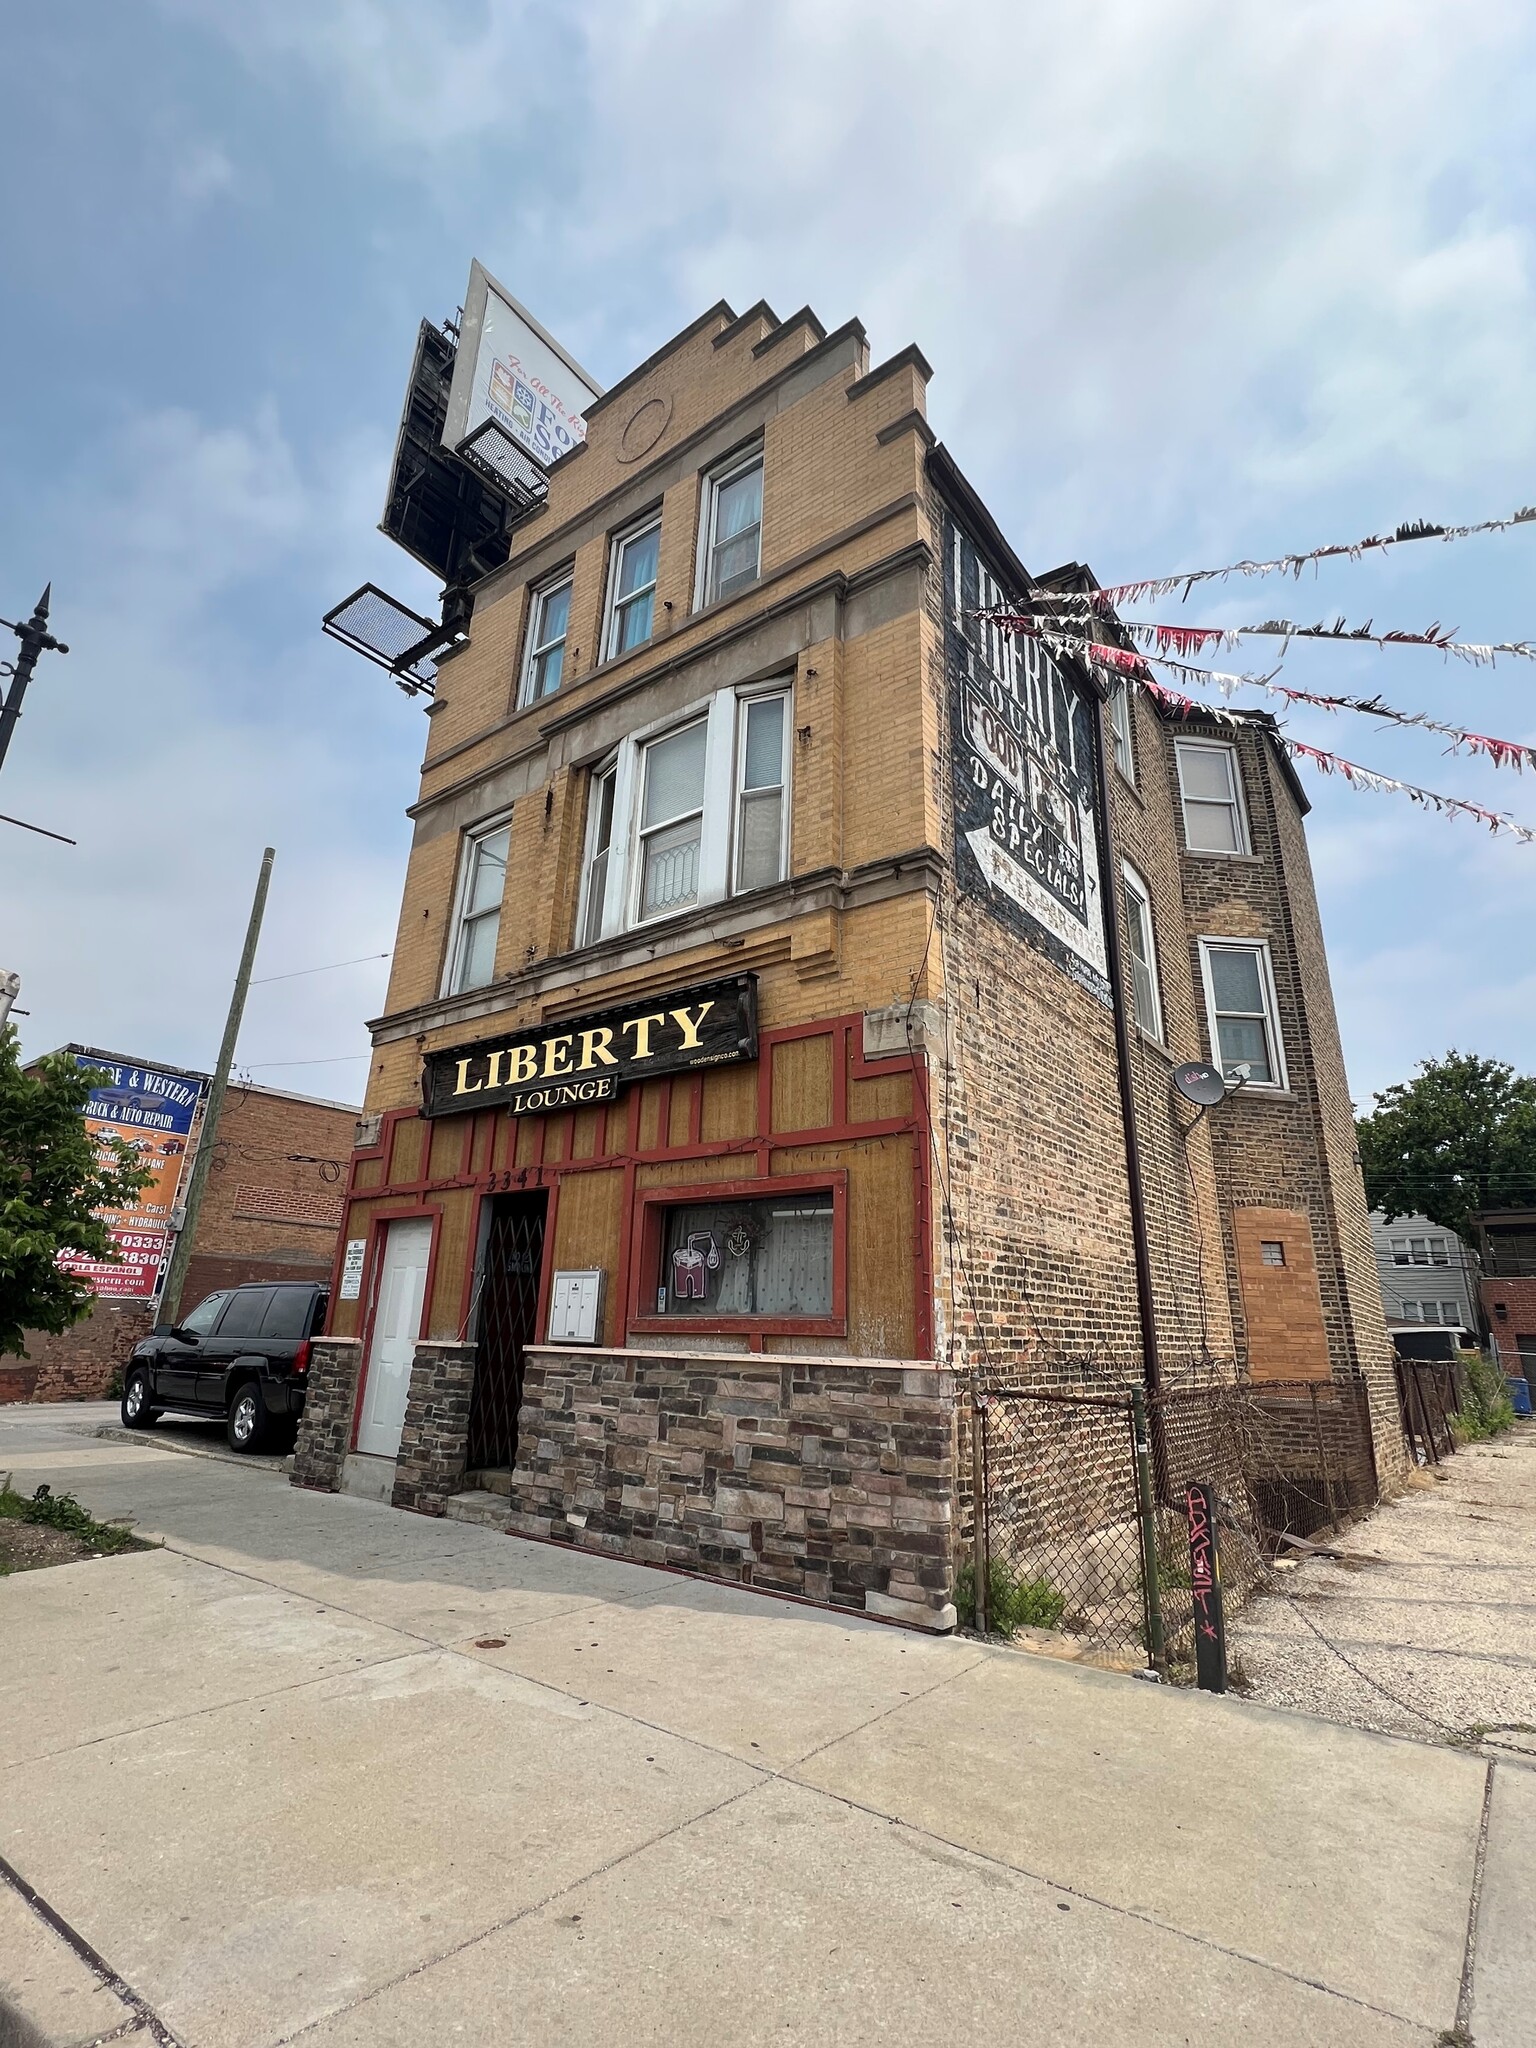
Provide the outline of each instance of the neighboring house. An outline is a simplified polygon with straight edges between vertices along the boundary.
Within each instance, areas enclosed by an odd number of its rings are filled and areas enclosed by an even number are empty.
[[[1475,1335],[1483,1322],[1477,1307],[1480,1273],[1476,1252],[1459,1237],[1421,1215],[1393,1217],[1389,1223],[1380,1210],[1371,1212],[1370,1223],[1388,1324],[1440,1325],[1458,1328]]]
[[[1510,1376],[1523,1376],[1536,1383],[1536,1210],[1483,1211],[1476,1220],[1482,1268],[1481,1296],[1485,1317],[1502,1367]]]
[[[257,1279],[318,1279],[329,1277],[341,1214],[341,1197],[359,1113],[354,1107],[238,1081],[229,1086],[181,1302],[188,1309],[217,1288]],[[102,1397],[134,1345],[156,1321],[157,1297],[201,1135],[208,1076],[139,1062],[98,1048],[71,1045],[64,1050],[108,1072],[111,1081],[93,1097],[87,1123],[137,1142],[158,1173],[134,1211],[112,1222],[123,1257],[121,1264],[80,1267],[97,1284],[98,1301],[86,1319],[60,1335],[27,1333],[27,1358],[0,1358],[0,1401],[90,1399]]]
[[[945,1375],[880,1371],[891,1363],[1122,1383],[1142,1367],[1135,1215],[1145,1213],[1144,1284],[1170,1379],[1204,1349],[1272,1380],[1366,1377],[1385,1480],[1403,1457],[1386,1334],[1296,776],[1267,715],[1179,714],[1038,635],[1018,634],[989,615],[1024,611],[1117,633],[1081,565],[1032,578],[925,419],[929,366],[915,346],[872,368],[863,328],[715,306],[587,409],[585,443],[553,466],[545,504],[513,528],[509,559],[476,584],[468,639],[440,661],[391,978],[347,1193],[346,1257],[330,1320],[363,1378],[311,1403],[299,1465],[306,1484],[335,1483],[338,1445],[392,1466],[396,1501],[433,1509],[465,1483],[511,1494],[519,1526],[680,1562],[789,1546],[773,1583],[825,1590],[820,1556],[857,1538],[811,1536],[826,1495],[773,1462],[756,1419],[831,1384],[844,1438],[911,1401],[954,1398]],[[852,1579],[884,1613],[916,1612],[939,1582],[864,1556]],[[610,1478],[569,1491],[565,1477],[605,1439],[582,1418],[623,1398]],[[722,1436],[734,1446],[703,1537],[678,1506]],[[1172,1087],[1177,1064],[1211,1060],[1238,1089],[1198,1116]],[[946,1525],[953,1503],[937,1465],[918,1522]],[[846,1520],[890,1526],[881,1478]],[[546,1424],[518,1439],[526,1362]],[[766,1391],[729,1386],[749,1364]]]

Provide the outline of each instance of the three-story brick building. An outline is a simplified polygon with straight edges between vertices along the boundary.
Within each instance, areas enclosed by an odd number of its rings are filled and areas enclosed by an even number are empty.
[[[1259,1378],[1362,1374],[1389,1400],[1387,1348],[1295,776],[1266,719],[1171,721],[1144,695],[990,616],[1092,589],[1079,567],[1032,579],[926,422],[927,362],[913,347],[872,368],[863,328],[716,306],[599,399],[503,565],[476,586],[471,632],[438,676],[386,1012],[373,1026],[369,1141],[354,1156],[325,1373],[316,1382],[296,1477],[316,1485],[351,1479],[439,1513],[456,1494],[501,1495],[510,1526],[928,1620],[946,1615],[953,1565],[957,1394],[969,1372],[1138,1371],[1195,1357],[1241,1361]],[[1182,1060],[1210,1060],[1245,1085],[1200,1117],[1170,1081]]]

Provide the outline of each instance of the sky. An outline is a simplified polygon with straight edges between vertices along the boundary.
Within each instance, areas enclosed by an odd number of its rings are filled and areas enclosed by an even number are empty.
[[[54,628],[72,652],[43,658],[0,783],[0,810],[77,838],[71,848],[0,823],[0,965],[21,972],[25,1051],[76,1041],[197,1069],[212,1066],[263,845],[278,856],[237,1066],[260,1083],[360,1101],[370,1018],[381,1010],[426,724],[419,705],[318,631],[321,613],[367,578],[431,612],[428,575],[376,532],[417,322],[454,314],[476,255],[606,384],[719,299],[864,320],[877,361],[916,340],[934,365],[929,417],[1033,571],[1085,560],[1104,583],[1350,539],[1413,518],[1472,522],[1536,502],[1536,16],[1523,0],[1299,0],[1264,9],[1188,0],[243,0],[59,0],[0,11],[0,68],[11,83],[0,133],[0,618],[21,617],[51,578]],[[1358,1102],[1454,1045],[1536,1070],[1536,849],[1302,771],[1314,801],[1310,836],[1350,1080]],[[1416,631],[1435,621],[1474,641],[1536,639],[1536,523],[1485,539],[1407,546],[1312,577],[1217,584],[1141,611],[1188,624],[1326,618]],[[1536,662],[1473,668],[1425,651],[1295,646],[1283,680],[1369,696],[1500,736],[1536,743]],[[1444,741],[1347,715],[1292,711],[1293,736],[1536,825],[1536,780],[1443,752]],[[1217,666],[1268,669],[1276,643],[1255,641]]]

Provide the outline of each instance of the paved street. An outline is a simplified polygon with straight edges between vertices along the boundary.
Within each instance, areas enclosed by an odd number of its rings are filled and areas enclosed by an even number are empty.
[[[0,1472],[74,1491],[97,1515],[127,1514],[164,1549],[15,1576],[0,1585],[0,1855],[100,1963],[89,1969],[14,1886],[0,1886],[0,1980],[53,2040],[156,2039],[198,2048],[461,2042],[869,2043],[929,2039],[1019,2043],[1431,2044],[1462,2017],[1480,2048],[1517,2048],[1536,1992],[1528,1930],[1536,1861],[1536,1775],[1516,1757],[1501,1760],[984,1647],[937,1640],[347,1499],[296,1493],[277,1472],[90,1434],[107,1409],[0,1409]],[[1481,1869],[1480,1935],[1467,1986],[1469,1909]]]

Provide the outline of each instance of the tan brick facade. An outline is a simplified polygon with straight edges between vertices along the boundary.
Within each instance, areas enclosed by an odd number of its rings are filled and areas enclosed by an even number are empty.
[[[1133,704],[1135,776],[1106,769],[1109,843],[1090,811],[1101,687],[1067,664],[1059,740],[1083,796],[1067,834],[1086,833],[1087,909],[1003,914],[957,824],[962,774],[957,647],[978,637],[962,616],[952,566],[969,547],[1015,604],[1031,583],[926,427],[927,364],[914,348],[871,370],[863,330],[716,307],[592,407],[585,447],[556,466],[545,506],[515,530],[509,561],[478,585],[468,643],[443,662],[430,725],[385,1016],[377,1020],[367,1101],[379,1130],[354,1159],[344,1236],[362,1252],[361,1291],[333,1305],[332,1332],[370,1344],[391,1223],[431,1221],[420,1336],[459,1346],[482,1324],[487,1235],[499,1201],[539,1203],[542,1266],[531,1342],[543,1341],[552,1271],[598,1269],[606,1284],[599,1342],[615,1350],[663,1351],[650,1206],[683,1190],[836,1187],[838,1311],[804,1334],[773,1316],[711,1336],[706,1348],[906,1360],[1010,1373],[1135,1373],[1143,1356],[1123,1089],[1132,1101],[1158,1347],[1178,1371],[1220,1364],[1371,1378],[1373,1397],[1391,1378],[1297,789],[1260,726],[1236,731],[1254,829],[1252,851],[1220,863],[1184,850],[1172,727],[1142,699]],[[607,924],[594,944],[579,930],[593,777],[654,732],[770,685],[787,691],[790,828],[782,880],[743,894],[724,888],[669,917]],[[755,1061],[623,1088],[610,1104],[515,1115],[500,1107],[419,1119],[422,1057],[668,995],[725,973],[755,976],[762,1047]],[[1171,1086],[1176,1064],[1213,1055],[1197,939],[1214,932],[1268,941],[1291,1085],[1261,1102],[1242,1092],[1201,1116]],[[760,576],[736,595],[698,607],[700,524],[713,468],[758,444],[763,459]],[[467,833],[507,820],[507,875],[490,981],[455,994],[446,989]],[[1118,1043],[1099,892],[1108,888],[1121,950],[1129,945],[1121,863],[1147,888],[1156,937],[1159,1026]],[[660,511],[652,636],[627,654],[603,659],[604,612],[617,536]],[[559,692],[519,707],[532,590],[569,569],[572,601]],[[1238,1211],[1286,1210],[1299,1255],[1282,1294],[1248,1271]],[[1075,964],[1055,927],[1086,932]]]

